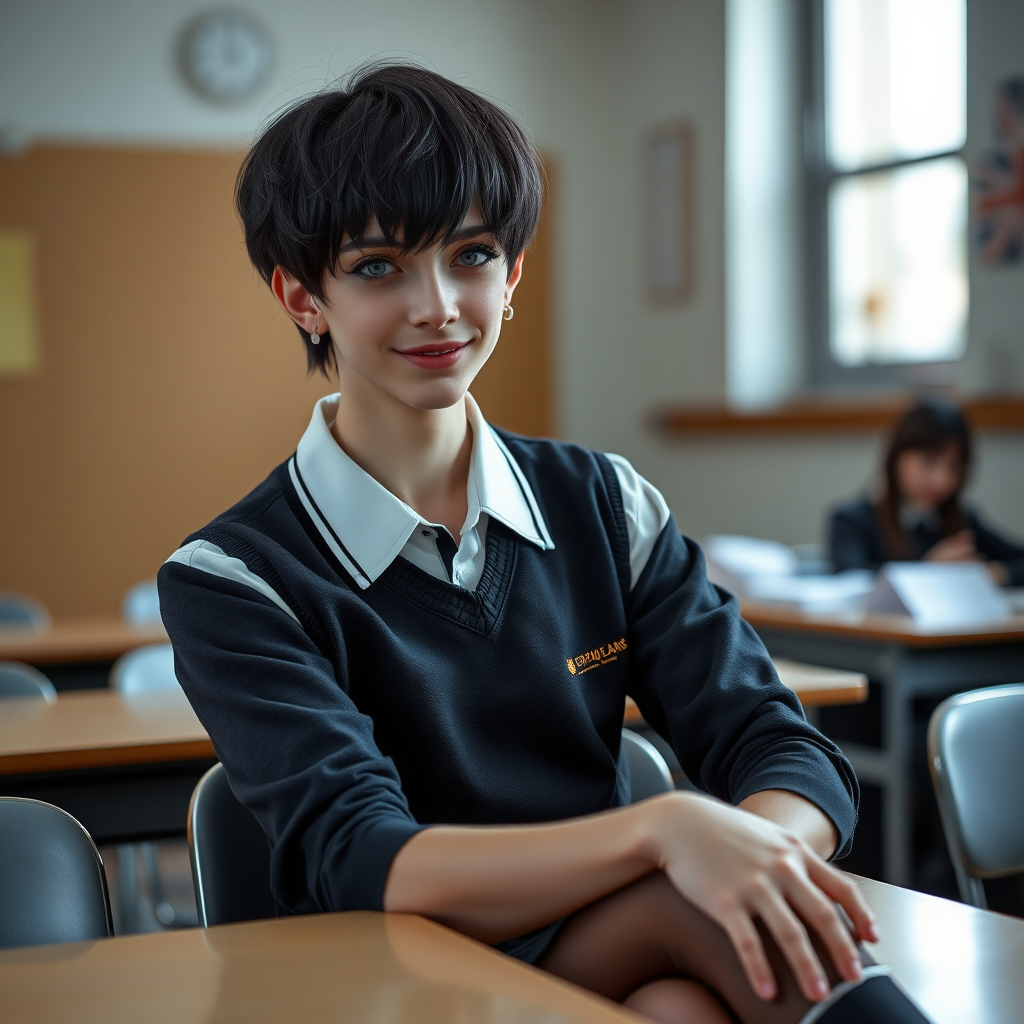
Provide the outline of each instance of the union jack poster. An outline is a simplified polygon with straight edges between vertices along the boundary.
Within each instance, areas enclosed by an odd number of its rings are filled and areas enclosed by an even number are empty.
[[[974,195],[974,235],[980,262],[989,265],[1004,265],[1020,262],[1024,256],[1024,76],[1009,79],[1001,83],[996,92],[996,130],[1001,146],[983,154],[975,165],[972,180]]]

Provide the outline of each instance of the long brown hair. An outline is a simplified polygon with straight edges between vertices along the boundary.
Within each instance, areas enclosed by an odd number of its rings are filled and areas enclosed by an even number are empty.
[[[958,447],[962,456],[964,471],[960,485],[954,493],[936,509],[941,519],[941,528],[944,538],[966,527],[967,519],[959,500],[966,479],[971,457],[971,436],[966,422],[958,406],[945,400],[930,398],[918,402],[901,417],[890,438],[884,463],[885,490],[876,508],[887,555],[894,560],[906,560],[914,558],[913,542],[900,521],[901,496],[897,476],[897,463],[901,454],[909,450],[938,452],[952,445]]]

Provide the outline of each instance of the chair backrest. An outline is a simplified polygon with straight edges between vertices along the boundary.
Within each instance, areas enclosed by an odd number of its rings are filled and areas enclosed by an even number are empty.
[[[48,803],[16,797],[0,797],[0,948],[85,941],[113,935],[108,894],[102,860],[89,834],[70,814]]]
[[[633,803],[664,792],[672,791],[675,787],[670,770],[664,758],[650,742],[629,729],[622,729],[622,740],[630,770],[631,802]]]
[[[8,593],[0,593],[0,627],[7,626],[38,629],[47,629],[51,623],[50,615],[45,607],[39,602],[32,598],[23,595]]]
[[[179,686],[174,671],[173,650],[171,644],[151,644],[138,647],[125,654],[114,663],[110,675],[110,687],[126,695],[164,690],[173,690]]]
[[[57,698],[56,691],[51,681],[42,673],[33,667],[19,662],[0,661],[0,698],[19,697],[30,697],[41,698],[52,704]]]
[[[1011,684],[959,694],[941,703],[931,717],[928,733],[929,763],[946,838],[963,900],[981,908],[986,906],[982,878],[998,878],[1024,871],[1024,684]]]
[[[276,917],[276,904],[270,888],[270,853],[266,836],[253,815],[239,802],[231,791],[222,764],[217,764],[202,777],[193,792],[189,810],[187,833],[200,926],[207,927],[225,923]]]
[[[136,626],[159,625],[162,621],[160,613],[158,592],[156,580],[140,582],[127,591],[122,603],[122,616],[126,622]]]

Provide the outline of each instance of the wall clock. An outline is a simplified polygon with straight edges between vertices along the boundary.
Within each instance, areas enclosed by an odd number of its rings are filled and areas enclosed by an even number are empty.
[[[206,100],[225,104],[241,102],[253,96],[267,81],[273,66],[274,46],[270,33],[260,21],[245,11],[222,9],[203,13],[186,25],[180,38],[179,57],[182,73],[191,88]]]

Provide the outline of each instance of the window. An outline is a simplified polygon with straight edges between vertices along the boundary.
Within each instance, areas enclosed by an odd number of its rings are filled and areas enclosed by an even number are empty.
[[[942,380],[942,371],[963,355],[967,334],[967,172],[960,152],[966,137],[966,0],[809,0],[809,68],[805,130],[809,216],[808,257],[813,345],[812,376],[818,384]]]

